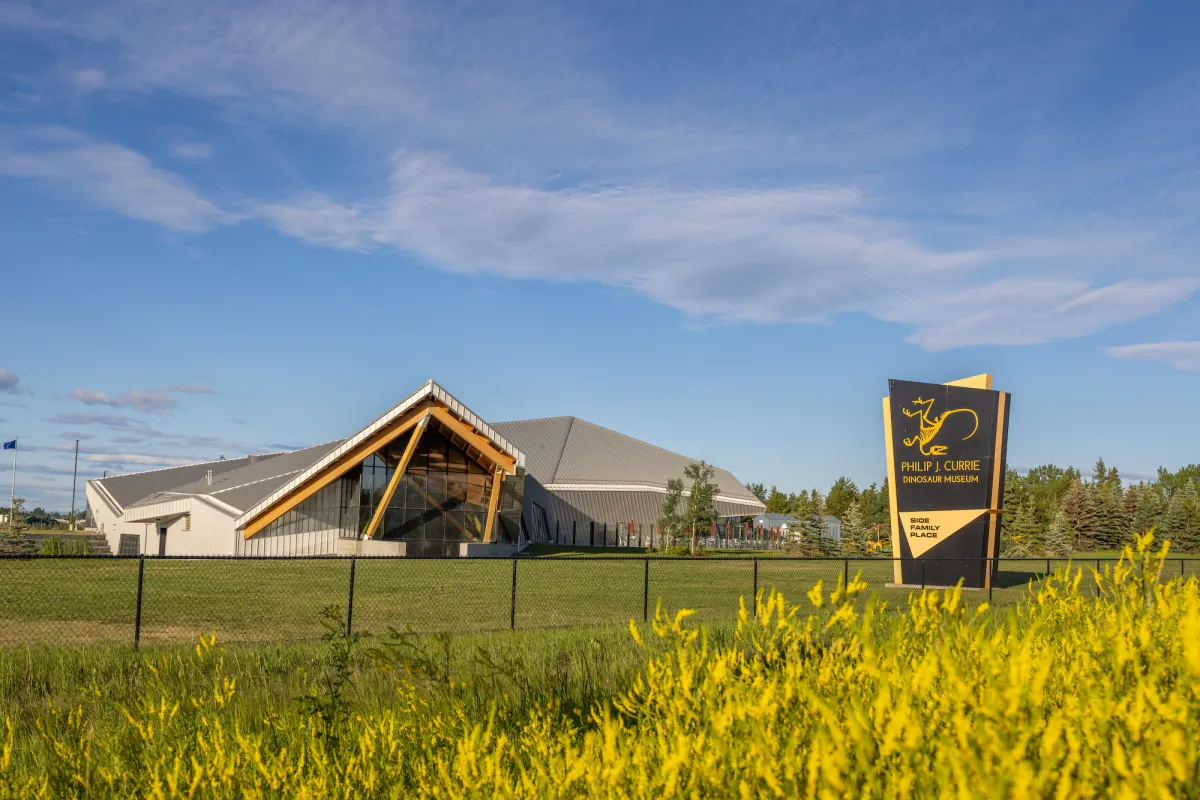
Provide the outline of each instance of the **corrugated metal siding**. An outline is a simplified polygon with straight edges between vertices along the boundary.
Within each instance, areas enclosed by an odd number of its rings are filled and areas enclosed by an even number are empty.
[[[163,494],[158,494],[158,502],[140,504],[129,509],[124,516],[124,522],[140,522],[181,515],[190,512],[191,497]]]
[[[548,492],[551,538],[553,539],[557,524],[561,543],[569,544],[573,523],[576,531],[576,544],[587,545],[591,522],[596,522],[597,544],[604,524],[607,523],[611,542],[612,533],[619,527],[624,531],[633,520],[635,534],[640,528],[647,537],[650,530],[656,526],[661,514],[665,496],[662,492],[600,491],[572,491],[553,490]],[[739,517],[749,515],[744,506],[717,501],[715,505],[720,516]]]

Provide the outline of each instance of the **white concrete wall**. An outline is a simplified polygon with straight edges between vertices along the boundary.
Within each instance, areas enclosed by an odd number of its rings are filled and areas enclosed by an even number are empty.
[[[235,551],[235,532],[232,514],[195,498],[188,498],[184,505],[190,517],[190,527],[183,515],[177,514],[159,520],[127,521],[124,513],[120,514],[105,500],[102,493],[89,481],[85,490],[85,495],[98,531],[106,537],[111,553],[119,553],[119,541],[122,533],[138,536],[140,552],[149,555],[157,555],[159,550],[158,532],[160,527],[167,527],[166,555],[232,555]]]
[[[159,546],[158,531],[166,527],[166,555],[231,555],[235,554],[236,534],[233,523],[234,517],[228,513],[192,497],[189,501],[190,531],[185,515],[151,523],[145,547],[146,554],[157,554]]]
[[[97,527],[97,531],[105,536],[110,550],[114,554],[118,553],[119,539],[121,534],[133,534],[138,536],[140,540],[145,531],[145,526],[141,523],[131,523],[124,521],[123,516],[105,500],[100,490],[94,486],[92,481],[88,481],[85,488],[85,497]]]

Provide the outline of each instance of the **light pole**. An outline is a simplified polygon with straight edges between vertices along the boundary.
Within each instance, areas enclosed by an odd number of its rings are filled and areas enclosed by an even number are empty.
[[[68,524],[69,530],[74,530],[74,519],[77,479],[77,474],[79,447],[79,439],[75,439],[75,453],[73,475],[73,481],[71,505],[71,510],[68,519]]]

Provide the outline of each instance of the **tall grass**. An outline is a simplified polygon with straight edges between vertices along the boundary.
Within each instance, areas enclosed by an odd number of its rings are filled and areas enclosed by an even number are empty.
[[[914,594],[903,614],[883,614],[858,579],[829,591],[819,583],[807,594],[804,613],[776,593],[760,598],[754,613],[744,607],[735,629],[689,626],[687,612],[659,612],[651,625],[615,632],[512,635],[493,638],[416,637],[401,633],[365,642],[345,634],[333,613],[326,643],[318,647],[237,649],[203,639],[192,651],[164,650],[139,658],[120,650],[74,655],[61,651],[29,652],[0,660],[0,796],[354,797],[757,796],[979,797],[1200,796],[1200,589],[1195,578],[1165,580],[1161,573],[1166,547],[1156,552],[1148,535],[1115,566],[1093,576],[1098,592],[1081,593],[1082,569],[1062,570],[1036,586],[1016,609],[966,608],[957,589]]]

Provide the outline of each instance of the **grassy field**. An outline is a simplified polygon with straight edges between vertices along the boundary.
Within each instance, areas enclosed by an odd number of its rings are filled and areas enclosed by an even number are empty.
[[[712,620],[701,629],[680,613],[625,627],[359,638],[335,631],[325,642],[156,644],[138,653],[123,645],[0,647],[0,798],[266,797],[1200,797],[1200,596],[1197,579],[1179,580],[1178,560],[1165,564],[1147,535],[1133,558],[1083,587],[1062,571],[1034,585],[1039,595],[1017,608],[965,608],[958,591],[925,591],[901,613],[880,614],[862,585],[803,596],[807,605],[793,609],[777,594],[735,624]],[[452,599],[466,579],[492,574],[513,562],[360,562],[367,600],[389,587],[410,603],[419,579]],[[208,578],[204,603],[240,604],[230,589],[249,593],[273,562],[227,562],[225,572],[196,571],[197,562],[151,562],[159,592]],[[726,603],[746,562],[650,562],[664,587]],[[518,578],[545,568],[580,585],[611,577],[618,585],[645,560],[548,558],[518,562]],[[336,590],[343,562],[275,563],[298,569],[266,587],[305,593]],[[259,620],[233,619],[255,632],[280,620],[269,614]],[[438,618],[465,624],[471,605]],[[580,603],[607,599],[595,588],[577,595]],[[762,559],[759,569],[789,569],[788,561]],[[91,568],[115,569],[120,561],[96,559]],[[394,604],[376,607],[376,614],[406,612]],[[815,577],[780,573],[767,582]],[[197,606],[187,609],[198,618],[214,614]],[[287,612],[304,613],[309,607],[296,601]]]
[[[692,608],[703,621],[734,620],[742,597],[751,598],[755,585],[753,558],[699,560],[629,556],[593,559],[574,556],[524,558],[517,561],[515,618],[513,614],[513,560],[357,560],[354,586],[353,629],[379,635],[390,628],[457,633],[521,630],[622,626],[661,601],[667,609]],[[146,560],[142,588],[141,640],[143,644],[190,642],[199,634],[216,633],[221,641],[287,642],[314,639],[322,633],[317,613],[328,605],[346,610],[350,584],[349,560]],[[139,561],[130,559],[59,559],[0,559],[0,644],[130,643],[134,637]],[[803,605],[806,592],[820,580],[828,589],[844,575],[846,562],[758,559],[758,589],[776,588]],[[1014,603],[1027,592],[1027,584],[1045,574],[1047,561],[1003,562],[990,601],[994,606]],[[850,560],[849,575],[860,573],[871,588],[894,607],[905,607],[908,589],[885,587],[893,580],[890,560]],[[1189,574],[1200,571],[1200,561],[1172,561],[1170,569]],[[966,603],[974,605],[990,600],[987,591],[965,592]],[[1089,574],[1097,556],[1078,560]],[[1051,569],[1067,562],[1050,560]]]

